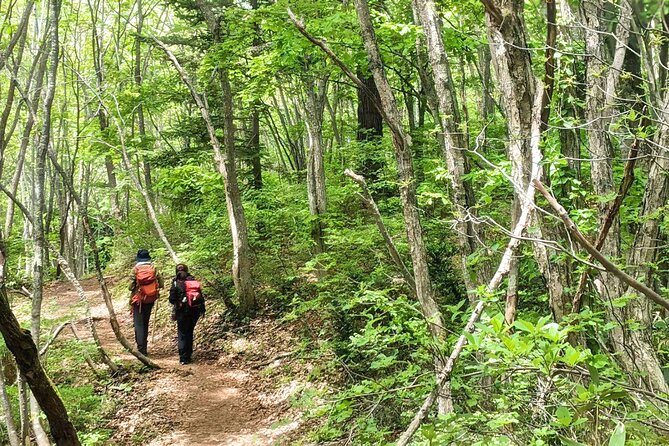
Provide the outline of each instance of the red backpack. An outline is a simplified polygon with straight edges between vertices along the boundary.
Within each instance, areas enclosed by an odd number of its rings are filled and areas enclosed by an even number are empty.
[[[154,265],[149,263],[145,264],[140,264],[136,265],[134,270],[136,279],[137,289],[135,296],[137,301],[144,303],[154,303],[159,296],[157,273]]]
[[[187,298],[188,306],[192,308],[201,307],[204,303],[204,297],[202,293],[201,285],[199,281],[192,279],[184,280],[185,292]]]

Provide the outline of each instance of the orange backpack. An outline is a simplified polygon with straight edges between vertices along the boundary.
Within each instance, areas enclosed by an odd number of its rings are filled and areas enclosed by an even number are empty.
[[[142,303],[154,303],[159,296],[157,273],[154,265],[149,263],[136,265],[134,269],[137,287],[136,295],[135,296],[138,301]]]

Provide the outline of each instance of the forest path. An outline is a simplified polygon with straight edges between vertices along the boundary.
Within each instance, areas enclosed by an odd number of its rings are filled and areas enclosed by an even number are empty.
[[[207,334],[202,332],[201,322],[196,329],[196,341],[193,364],[179,365],[176,344],[176,324],[169,320],[169,305],[165,296],[160,301],[152,316],[149,343],[149,355],[160,366],[160,370],[139,374],[120,393],[124,401],[113,422],[115,444],[145,444],[151,446],[186,445],[261,445],[288,444],[288,440],[282,437],[300,427],[300,415],[290,409],[288,401],[295,383],[277,389],[252,363],[240,359],[239,352],[227,353],[217,346],[205,345]],[[55,282],[45,287],[44,318],[69,318],[74,321],[82,337],[89,332],[83,319],[84,309],[74,288],[69,283]],[[100,339],[105,349],[115,360],[136,361],[117,341],[108,322],[107,310],[95,278],[82,281]],[[132,319],[127,308],[127,300],[119,298],[115,302],[115,309],[124,333],[130,342],[134,342]]]

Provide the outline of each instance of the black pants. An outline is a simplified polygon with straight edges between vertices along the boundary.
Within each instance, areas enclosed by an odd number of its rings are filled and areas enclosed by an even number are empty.
[[[178,347],[181,362],[190,362],[192,357],[193,347],[194,329],[201,314],[200,309],[189,308],[187,311],[177,311]]]
[[[140,352],[145,355],[147,354],[148,335],[149,329],[149,324],[151,313],[154,303],[144,303],[140,305],[136,304],[133,305],[133,317],[135,336],[137,347]]]

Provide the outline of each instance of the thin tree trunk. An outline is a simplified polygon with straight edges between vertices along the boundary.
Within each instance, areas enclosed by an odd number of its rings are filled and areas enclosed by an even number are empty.
[[[335,102],[335,107],[333,107],[330,100],[326,94],[325,101],[325,105],[329,115],[333,132],[334,141],[337,147],[343,147],[343,141],[337,120],[337,112],[336,108],[335,108],[337,104]]]
[[[415,184],[413,174],[411,147],[411,139],[403,130],[401,117],[394,94],[387,80],[371,19],[369,8],[366,0],[355,0],[356,9],[362,33],[363,41],[370,63],[370,67],[379,93],[385,118],[392,132],[400,183],[400,196],[411,255],[416,286],[416,292],[423,314],[427,321],[431,333],[438,341],[445,338],[445,333],[442,315],[436,303],[428,268],[427,257],[419,215]],[[449,396],[441,395],[439,399],[440,414],[452,411],[452,403]],[[438,372],[443,366],[443,361],[438,354],[435,358],[435,366]]]
[[[50,25],[49,40],[50,38],[49,66],[45,96],[42,108],[42,117],[43,121],[40,138],[35,157],[35,168],[33,212],[37,217],[33,222],[33,237],[34,247],[33,270],[32,309],[31,316],[31,335],[36,346],[40,346],[41,309],[43,297],[43,283],[45,248],[44,244],[45,234],[43,218],[45,214],[45,170],[46,158],[51,138],[51,116],[53,102],[55,94],[59,57],[59,30],[60,0],[51,0],[49,9]],[[48,436],[41,425],[37,401],[34,394],[31,398],[32,424],[38,445],[49,446]]]
[[[133,169],[132,164],[128,155],[125,144],[125,139],[123,135],[123,129],[119,128],[120,143],[122,154],[122,159],[127,173],[136,189],[138,190],[144,199],[148,215],[154,226],[160,238],[174,263],[179,263],[179,259],[176,253],[168,239],[159,221],[152,201],[148,191],[143,187]]]
[[[526,29],[523,16],[524,4],[513,0],[481,0],[485,7],[490,53],[495,55],[493,63],[502,94],[502,102],[506,116],[509,142],[508,152],[512,165],[512,179],[515,185],[515,194],[511,221],[516,221],[520,213],[522,191],[526,188],[530,177],[530,136],[532,129],[532,111],[536,105],[534,97],[540,83],[535,78],[532,71],[532,63],[526,40]],[[569,310],[565,307],[570,301],[566,294],[570,279],[566,269],[550,261],[550,253],[543,243],[536,241],[533,244],[535,258],[548,288],[552,309],[558,319]],[[537,232],[533,235],[536,240],[542,240],[548,232],[541,215],[533,214],[532,219]],[[517,293],[510,289],[507,295],[507,314],[512,314],[516,311],[508,308],[517,301]]]
[[[29,404],[29,392],[26,380],[20,372],[19,372],[17,377],[18,401],[20,420],[19,438],[22,446],[29,444],[30,425]]]
[[[472,302],[477,299],[474,292],[480,283],[486,283],[490,276],[486,265],[480,265],[478,274],[472,274],[467,264],[467,260],[476,250],[476,241],[479,237],[470,214],[476,216],[474,192],[471,183],[465,179],[470,170],[468,161],[464,155],[467,143],[461,128],[462,122],[457,102],[457,97],[442,36],[441,25],[433,0],[414,0],[414,6],[422,23],[426,39],[429,59],[434,77],[434,84],[438,102],[440,119],[438,124],[445,137],[440,139],[451,182],[452,196],[457,222],[458,245],[460,250],[460,264],[465,284]]]
[[[251,135],[249,147],[250,148],[249,159],[252,171],[253,180],[252,184],[255,189],[262,189],[263,185],[262,176],[261,153],[260,134],[260,114],[261,100],[256,100],[251,106]],[[262,44],[260,33],[260,27],[258,23],[254,23],[254,33],[253,46],[257,47]],[[258,0],[250,0],[249,2],[251,7],[255,12],[259,7]]]
[[[92,33],[91,35],[92,43],[91,47],[96,77],[96,86],[98,95],[103,94],[103,88],[105,71],[101,37],[97,29],[98,23],[98,9],[93,6],[90,0],[88,0],[88,4],[90,12]],[[117,187],[117,181],[114,161],[110,155],[105,155],[105,165],[107,176],[107,186],[110,192],[110,203],[113,216],[119,221],[122,219],[122,215]],[[100,107],[97,112],[99,123],[100,131],[103,135],[109,127],[108,119],[104,107]]]
[[[585,31],[587,85],[586,106],[586,118],[588,122],[588,143],[591,155],[591,179],[595,195],[604,196],[616,194],[612,160],[615,155],[607,136],[612,116],[618,81],[625,57],[631,14],[629,4],[625,1],[620,3],[616,31],[616,47],[610,68],[606,66],[602,48],[605,44],[601,33],[606,31],[610,19],[604,18],[605,8],[603,0],[586,0],[581,5]],[[601,273],[601,280],[596,281],[597,291],[607,305],[610,320],[618,325],[610,332],[610,339],[621,365],[630,376],[639,379],[648,390],[665,392],[669,390],[662,374],[661,365],[651,341],[648,329],[651,324],[650,307],[646,298],[632,299],[624,308],[618,308],[610,303],[627,292],[627,288],[611,272]],[[655,208],[665,192],[664,179],[658,170],[651,168],[654,179],[649,174],[649,179],[657,189],[651,192],[647,189],[642,210],[647,211]],[[620,223],[616,217],[602,247],[602,254],[609,258],[617,258],[621,256]],[[649,239],[656,232],[652,221],[646,221],[639,228],[648,234],[636,233],[634,248],[648,245],[652,248],[655,242]],[[639,266],[638,261],[643,261],[654,254],[654,249],[648,249],[649,254],[641,254],[634,249],[630,257],[631,266]],[[598,206],[600,219],[606,218],[611,202],[600,202]],[[626,323],[632,319],[645,329],[630,329]],[[654,164],[659,167],[657,159]]]
[[[22,136],[15,171],[11,181],[11,191],[15,196],[18,190],[22,174],[28,147],[30,143],[32,131],[35,124],[35,113],[29,113],[27,119]],[[36,110],[39,104],[46,66],[48,55],[46,51],[40,51],[36,57],[35,65],[38,67],[35,76],[34,92],[31,99],[32,105]],[[8,238],[11,234],[12,230],[14,215],[14,206],[10,203],[7,208],[4,227],[4,236]]]
[[[233,263],[232,274],[240,304],[239,311],[245,315],[251,314],[257,309],[257,304],[252,280],[250,254],[246,221],[235,170],[235,155],[234,126],[232,108],[232,96],[227,71],[222,69],[221,82],[224,99],[224,114],[225,154],[224,158],[214,125],[207,107],[191,81],[172,52],[160,40],[154,39],[156,43],[167,55],[189,90],[198,107],[207,127],[214,153],[217,169],[224,178],[226,201],[233,243]]]
[[[414,278],[405,265],[384,223],[381,215],[376,203],[370,193],[364,178],[348,169],[346,169],[345,174],[350,177],[353,181],[359,185],[362,191],[361,196],[365,205],[369,210],[385,242],[391,257],[393,261],[401,273],[403,278],[414,295],[416,294],[416,287]]]
[[[307,113],[306,120],[308,139],[309,154],[307,168],[307,191],[310,213],[313,219],[312,224],[312,236],[317,253],[325,252],[323,217],[327,209],[324,160],[324,153],[322,137],[322,127],[325,98],[327,94],[327,78],[320,78],[316,83],[312,77],[308,77],[304,85],[306,92],[306,109]]]

